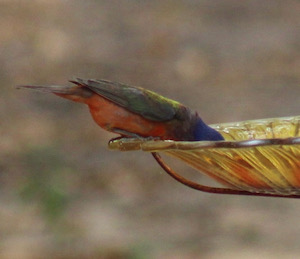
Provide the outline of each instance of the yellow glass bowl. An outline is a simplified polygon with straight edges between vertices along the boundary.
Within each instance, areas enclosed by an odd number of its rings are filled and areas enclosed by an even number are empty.
[[[255,120],[231,123],[211,125],[210,126],[220,132],[226,141],[197,141],[193,142],[173,141],[165,141],[137,138],[131,139],[125,138],[113,140],[109,142],[109,149],[124,151],[141,150],[148,152],[162,152],[168,155],[178,158],[205,174],[231,189],[256,193],[260,193],[284,195],[300,195],[300,116]]]

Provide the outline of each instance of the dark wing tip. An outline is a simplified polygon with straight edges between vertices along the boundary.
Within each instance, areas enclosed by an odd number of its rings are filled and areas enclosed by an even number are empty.
[[[76,79],[72,79],[68,81],[70,82],[77,85],[82,86],[86,85],[87,82],[88,81],[80,78],[74,78]]]
[[[15,87],[18,89],[27,88],[49,93],[49,92],[51,93],[68,94],[75,88],[73,87],[64,86],[52,85],[48,86],[36,85],[20,85]]]
[[[103,80],[89,79],[76,78],[68,81],[70,82],[77,85],[82,86],[87,86],[92,82],[101,81]]]

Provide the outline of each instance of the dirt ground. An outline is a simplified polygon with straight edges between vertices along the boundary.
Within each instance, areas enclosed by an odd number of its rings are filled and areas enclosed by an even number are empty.
[[[219,0],[161,1],[157,0],[135,1],[0,1],[0,75],[1,79],[0,116],[0,258],[223,258],[297,258],[300,254],[300,200],[224,196],[200,193],[182,186],[162,172],[149,154],[141,152],[115,152],[107,149],[107,140],[116,136],[100,129],[92,120],[86,107],[53,96],[26,90],[16,90],[15,85],[32,84],[67,84],[67,80],[77,77],[88,78],[102,78],[144,87],[179,101],[196,110],[208,124],[253,119],[299,115],[300,73],[300,2],[296,0],[253,1]],[[173,161],[179,172],[196,173],[183,164]],[[200,181],[204,178],[199,174]]]

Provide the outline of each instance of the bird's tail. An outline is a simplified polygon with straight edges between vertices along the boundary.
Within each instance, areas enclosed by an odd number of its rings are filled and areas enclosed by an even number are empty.
[[[93,92],[87,88],[82,86],[74,86],[76,87],[65,86],[49,85],[51,86],[31,85],[23,85],[21,86],[17,86],[18,89],[23,88],[28,88],[38,90],[43,92],[47,92],[52,93],[64,98],[77,102],[85,103],[87,98],[91,97],[93,94]]]

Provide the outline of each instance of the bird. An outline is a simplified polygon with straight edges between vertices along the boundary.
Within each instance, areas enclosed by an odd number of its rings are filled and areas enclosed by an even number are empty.
[[[154,92],[140,87],[131,86],[116,82],[112,82],[107,80],[87,79],[82,79],[78,78],[73,80],[68,80],[74,85],[70,86],[65,86],[51,85],[47,86],[39,85],[26,85],[18,86],[18,88],[29,88],[49,92],[61,97],[80,103],[88,105],[91,114],[95,122],[102,128],[110,132],[119,134],[119,138],[145,138],[161,140],[186,141],[219,141],[224,140],[223,136],[217,131],[204,123],[196,111],[193,111],[179,102],[169,99]]]

